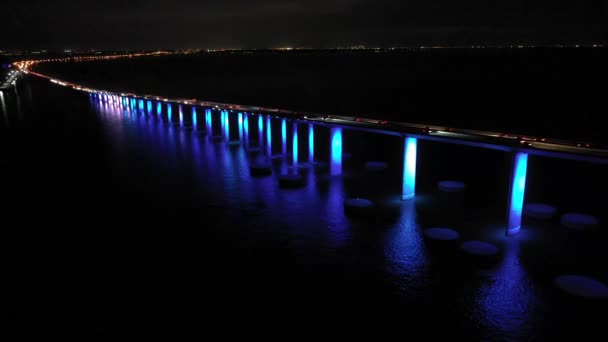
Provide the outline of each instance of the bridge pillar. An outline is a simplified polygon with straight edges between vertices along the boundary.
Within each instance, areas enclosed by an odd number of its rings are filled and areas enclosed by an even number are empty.
[[[267,116],[266,119],[266,142],[267,156],[270,157],[272,156],[272,137],[271,120],[271,116]]]
[[[230,142],[230,134],[229,117],[229,113],[228,111],[224,111],[223,118],[223,124],[225,140],[228,142]]]
[[[211,109],[206,109],[205,112],[205,117],[206,133],[208,137],[212,136],[212,114]]]
[[[415,195],[416,174],[417,154],[417,138],[410,137],[406,137],[404,141],[403,181],[402,186],[402,200],[414,199]]]
[[[147,102],[147,112],[150,114],[152,111],[152,103],[149,99]]]
[[[198,123],[196,107],[193,106],[191,110],[192,119],[192,123],[193,129],[195,132],[198,128]]]
[[[249,145],[249,115],[246,113],[244,113],[243,124],[243,138],[245,146],[248,147]]]
[[[238,140],[241,141],[243,137],[243,113],[239,112],[238,115]]]
[[[342,174],[342,128],[338,127],[331,127],[330,130],[330,174],[333,176]]]
[[[157,106],[156,110],[158,115],[160,116],[162,113],[162,106],[161,102],[157,102]]]
[[[221,130],[220,135],[225,136],[225,118],[224,120],[225,115],[223,110],[220,110],[220,128]]]
[[[258,114],[258,145],[260,148],[263,146],[263,142],[264,124],[262,115]]]
[[[314,125],[309,123],[308,128],[308,160],[309,164],[314,162]]]
[[[511,235],[517,234],[521,228],[523,204],[524,200],[526,181],[527,170],[528,154],[521,152],[516,152],[513,157],[513,167],[511,176],[508,220],[506,234]]]
[[[298,164],[298,124],[295,120],[293,124],[292,141],[292,158],[293,164],[294,166]]]
[[[179,123],[180,127],[183,127],[183,109],[182,105],[179,105],[178,107],[179,119]]]
[[[167,112],[168,122],[171,123],[172,121],[172,105],[169,103],[167,103]]]
[[[281,127],[282,147],[282,155],[285,156],[287,155],[287,136],[286,119],[282,119],[281,122]]]

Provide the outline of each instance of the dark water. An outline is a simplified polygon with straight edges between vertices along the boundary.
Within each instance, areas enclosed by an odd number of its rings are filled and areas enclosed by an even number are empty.
[[[500,152],[419,142],[418,198],[409,202],[399,201],[401,144],[397,138],[345,132],[345,152],[350,154],[343,177],[328,177],[326,170],[301,169],[309,181],[304,189],[280,190],[275,174],[290,167],[283,158],[274,158],[275,176],[251,178],[247,165],[257,154],[167,122],[167,117],[109,107],[82,94],[35,79],[26,79],[17,92],[3,98],[1,153],[3,237],[8,252],[8,269],[4,279],[10,325],[21,333],[127,331],[140,334],[193,332],[198,335],[260,337],[267,339],[348,337],[379,339],[391,337],[461,338],[480,340],[544,340],[570,337],[605,339],[605,302],[580,301],[561,294],[552,285],[553,276],[563,273],[582,273],[607,281],[605,223],[596,233],[572,236],[554,222],[542,225],[527,223],[518,238],[504,238],[504,217],[508,186],[508,156]],[[562,211],[581,210],[598,215],[606,223],[606,167],[530,157],[526,200],[545,200],[557,204]],[[453,226],[466,238],[496,242],[504,256],[496,267],[484,270],[469,265],[455,253],[443,257],[426,248],[420,230],[433,225]],[[344,216],[342,200],[351,196],[364,196],[381,202],[395,217],[370,221],[353,220]],[[471,191],[463,198],[446,197],[436,191],[435,182],[446,177],[466,180]],[[367,172],[362,166],[365,160],[385,160],[391,167],[382,173]],[[318,159],[327,157],[327,132],[317,128]],[[256,144],[255,124],[251,126],[252,146]]]
[[[276,53],[188,55],[76,64],[46,64],[39,68],[44,72],[91,86],[131,92],[315,112],[370,117],[400,121],[422,123],[588,141],[608,145],[605,95],[608,91],[608,48],[536,49],[434,49],[377,53],[364,51],[351,53],[324,51]]]

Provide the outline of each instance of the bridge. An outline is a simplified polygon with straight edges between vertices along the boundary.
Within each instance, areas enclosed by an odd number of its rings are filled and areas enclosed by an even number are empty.
[[[48,61],[24,61],[14,64],[24,73],[47,79],[52,83],[86,93],[109,105],[141,110],[153,114],[162,115],[164,110],[169,121],[174,121],[173,112],[176,108],[180,127],[204,131],[208,136],[212,136],[213,129],[212,122],[220,122],[222,137],[225,141],[230,142],[230,122],[236,122],[239,141],[249,146],[249,127],[257,123],[260,148],[265,147],[266,156],[271,157],[272,144],[271,135],[272,119],[280,120],[283,154],[287,156],[287,123],[293,124],[292,135],[292,165],[304,162],[298,155],[299,141],[303,139],[298,136],[299,126],[304,125],[307,129],[308,156],[306,162],[311,163],[315,162],[315,126],[323,126],[329,128],[330,136],[330,174],[336,176],[342,173],[342,144],[345,132],[354,130],[400,137],[403,142],[403,174],[401,196],[403,200],[415,199],[418,142],[422,140],[453,144],[457,144],[501,151],[512,154],[512,162],[510,172],[510,187],[506,222],[506,235],[515,235],[521,227],[529,155],[567,159],[600,164],[608,164],[608,148],[590,144],[545,138],[457,128],[390,121],[351,116],[339,116],[327,114],[299,112],[281,109],[204,101],[195,99],[181,99],[158,96],[116,92],[100,89],[94,89],[34,72],[30,69],[35,64]],[[102,57],[80,57],[85,61],[100,58],[120,58],[126,56],[106,56]],[[237,120],[229,120],[230,116],[237,115]]]
[[[10,70],[7,74],[5,78],[0,84],[0,92],[10,90],[13,85],[14,85],[19,76],[21,72],[22,71],[16,70]]]

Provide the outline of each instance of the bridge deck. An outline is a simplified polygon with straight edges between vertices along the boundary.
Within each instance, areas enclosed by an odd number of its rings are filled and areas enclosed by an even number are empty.
[[[608,164],[608,147],[569,141],[485,131],[436,126],[431,126],[411,123],[388,121],[369,118],[342,116],[337,116],[325,114],[298,112],[281,109],[204,101],[193,99],[174,99],[158,96],[127,93],[119,93],[98,89],[87,88],[79,85],[49,77],[29,70],[33,62],[27,62],[16,65],[25,73],[45,78],[58,85],[70,87],[76,90],[111,96],[124,96],[139,99],[214,108],[222,110],[260,114],[268,114],[278,117],[310,122],[317,125],[330,126],[339,126],[355,130],[398,136],[412,136],[420,139],[492,149],[509,152],[524,152],[534,155],[576,160],[602,164]]]

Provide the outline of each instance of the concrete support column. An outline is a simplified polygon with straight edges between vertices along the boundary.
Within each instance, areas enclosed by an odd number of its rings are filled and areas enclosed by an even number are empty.
[[[527,170],[528,154],[521,152],[516,152],[513,157],[513,167],[511,176],[508,219],[506,235],[512,235],[517,234],[521,228],[523,204],[524,200],[526,181]]]
[[[292,161],[294,166],[298,164],[298,123],[294,121],[293,125],[292,138]]]
[[[406,137],[404,141],[403,175],[402,192],[402,200],[414,199],[415,195],[416,175],[417,151],[417,138],[410,137]]]
[[[338,127],[332,127],[330,130],[330,174],[333,176],[342,174],[342,128]]]

